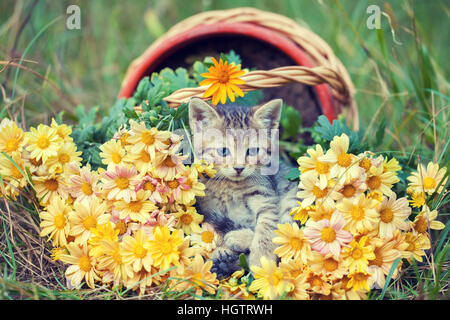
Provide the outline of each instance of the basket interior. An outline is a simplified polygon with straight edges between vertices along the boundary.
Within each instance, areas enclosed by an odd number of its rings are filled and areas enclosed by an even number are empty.
[[[242,67],[252,69],[267,70],[283,66],[296,65],[296,63],[287,55],[274,46],[254,38],[236,35],[224,35],[220,36],[213,36],[206,39],[201,39],[179,47],[179,48],[161,59],[158,65],[152,66],[152,70],[147,70],[147,76],[153,72],[157,72],[166,67],[174,69],[181,67],[189,69],[196,60],[202,60],[207,56],[213,56],[218,57],[221,52],[226,53],[233,49],[242,58]],[[316,121],[318,116],[322,113],[320,102],[313,87],[297,83],[292,83],[281,87],[265,89],[263,90],[264,100],[267,101],[277,98],[282,98],[285,103],[292,106],[301,112],[302,119],[302,126],[309,127]],[[309,135],[306,133],[303,137],[307,142],[311,142]]]

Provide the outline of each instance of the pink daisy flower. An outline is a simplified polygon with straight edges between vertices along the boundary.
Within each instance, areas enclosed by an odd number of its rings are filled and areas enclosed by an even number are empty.
[[[101,191],[98,183],[99,179],[99,175],[95,172],[91,172],[89,167],[84,167],[79,171],[79,175],[72,175],[69,179],[69,184],[68,190],[72,197],[79,201],[83,201],[85,199],[93,200],[95,198],[101,195]]]
[[[140,184],[136,187],[136,192],[140,190],[141,189],[143,189],[147,191],[151,191],[151,196],[150,194],[149,200],[150,200],[155,203],[159,203],[166,202],[167,195],[169,192],[169,187],[161,182],[161,180],[159,179],[154,178],[150,176],[146,175],[142,180]]]
[[[108,200],[118,200],[123,199],[124,201],[129,203],[131,200],[136,201],[136,186],[140,183],[140,178],[135,167],[128,167],[125,165],[118,165],[113,168],[107,170],[109,171],[104,172],[102,180],[103,184],[103,189],[108,192],[107,196]]]
[[[305,237],[310,241],[312,249],[319,252],[324,255],[330,253],[336,258],[340,255],[341,248],[351,241],[353,237],[351,233],[342,229],[346,222],[343,216],[338,212],[332,213],[331,220],[324,219],[317,222],[311,219],[306,223],[306,227],[304,230]]]

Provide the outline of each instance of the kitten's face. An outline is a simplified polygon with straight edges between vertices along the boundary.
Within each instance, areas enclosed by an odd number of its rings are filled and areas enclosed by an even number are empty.
[[[194,134],[194,148],[197,157],[215,165],[218,177],[223,177],[235,181],[243,180],[251,176],[261,174],[259,170],[271,161],[272,148],[270,130],[277,129],[280,115],[282,102],[278,99],[261,106],[251,107],[242,107],[231,105],[218,106],[217,110],[200,99],[192,99],[189,106],[191,130]]]

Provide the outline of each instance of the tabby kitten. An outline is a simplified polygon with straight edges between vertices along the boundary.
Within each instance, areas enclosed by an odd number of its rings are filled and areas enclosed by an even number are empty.
[[[197,159],[203,159],[209,163],[213,162],[218,173],[212,178],[203,178],[206,196],[197,198],[197,210],[204,215],[204,221],[213,225],[221,237],[221,241],[212,254],[213,270],[222,276],[227,276],[238,269],[238,258],[241,253],[246,253],[250,265],[259,265],[262,256],[275,260],[273,238],[277,224],[292,221],[289,212],[296,204],[297,184],[282,177],[291,169],[287,164],[278,161],[278,128],[283,100],[277,99],[260,106],[248,107],[229,104],[214,108],[199,98],[192,98],[189,104],[189,122],[193,135],[194,151]]]

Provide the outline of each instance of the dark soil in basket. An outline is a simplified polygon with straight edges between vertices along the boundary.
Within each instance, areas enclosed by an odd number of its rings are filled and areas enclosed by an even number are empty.
[[[259,40],[253,38],[233,35],[234,36],[218,36],[211,38],[200,40],[189,44],[182,48],[178,48],[175,52],[163,58],[159,65],[153,70],[149,70],[148,75],[152,72],[157,72],[166,67],[174,69],[178,67],[190,68],[195,61],[202,60],[207,56],[213,56],[218,58],[221,52],[226,53],[233,49],[242,58],[242,66],[246,68],[254,68],[262,70],[267,70],[283,66],[296,65],[296,63],[288,56],[277,48]],[[264,100],[267,101],[277,98],[282,98],[285,103],[294,107],[299,110],[302,116],[302,125],[305,127],[311,127],[321,113],[320,103],[315,92],[312,87],[300,84],[290,84],[281,87],[266,89],[263,90]],[[312,141],[308,133],[303,136],[305,143],[310,144]]]

